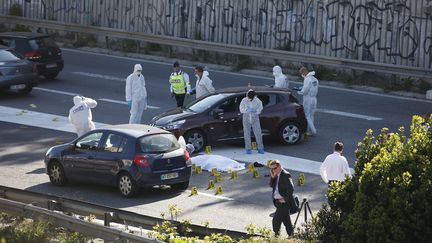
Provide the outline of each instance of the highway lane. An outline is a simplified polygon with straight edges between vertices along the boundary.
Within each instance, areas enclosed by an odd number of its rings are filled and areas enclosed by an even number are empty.
[[[93,112],[95,121],[112,124],[124,123],[128,121],[129,112],[127,105],[104,101],[99,99],[108,99],[124,102],[124,84],[122,80],[131,72],[134,64],[139,62],[143,65],[149,97],[149,104],[160,109],[149,109],[144,113],[143,122],[147,122],[155,115],[174,106],[176,102],[168,96],[168,78],[173,60],[162,62],[97,54],[80,51],[64,49],[65,69],[56,80],[42,81],[39,87],[44,90],[36,90],[28,97],[1,94],[0,105],[8,106],[23,109],[29,109],[29,103],[38,105],[35,110],[52,114],[66,115],[72,104],[72,93],[82,94],[99,100],[99,106]],[[409,126],[412,114],[419,114],[431,112],[431,102],[409,99],[404,99],[330,87],[320,86],[318,101],[318,108],[324,112],[317,112],[315,120],[319,134],[308,141],[294,146],[283,146],[271,141],[267,141],[265,149],[271,152],[320,161],[332,150],[332,145],[335,140],[340,140],[344,142],[346,147],[345,153],[352,167],[355,159],[354,152],[356,145],[363,137],[367,129],[371,128],[375,131],[379,131],[383,127],[388,127],[393,132],[401,126]],[[254,85],[272,84],[272,80],[266,77],[210,70],[210,74],[216,88],[246,85],[250,82]],[[377,118],[379,120],[370,120],[332,113],[327,111],[349,113]],[[189,74],[194,85],[193,70],[192,66],[184,66],[184,70]],[[231,144],[240,148],[243,144],[239,143]],[[55,93],[56,91],[69,92],[70,94]],[[292,83],[291,87],[299,84]]]

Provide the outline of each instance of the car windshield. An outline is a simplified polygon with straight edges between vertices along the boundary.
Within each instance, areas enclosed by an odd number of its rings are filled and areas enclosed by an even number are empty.
[[[185,107],[185,108],[190,110],[194,112],[200,113],[208,109],[216,103],[220,101],[229,95],[232,95],[230,94],[215,94],[213,95],[207,96],[203,98],[189,104]]]
[[[1,62],[14,61],[22,59],[18,56],[20,55],[11,50],[0,50],[0,60]]]
[[[141,150],[141,152],[146,153],[154,153],[169,152],[180,148],[180,146],[176,138],[173,134],[157,134],[153,135],[146,136],[139,138],[139,143]]]
[[[45,37],[41,38],[33,39],[29,40],[29,43],[32,49],[35,50],[36,50],[50,46],[56,46],[55,42],[49,37]]]

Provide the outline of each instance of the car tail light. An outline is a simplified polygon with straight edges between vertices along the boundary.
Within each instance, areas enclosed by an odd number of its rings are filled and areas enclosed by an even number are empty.
[[[296,110],[297,113],[304,113],[304,107],[301,105],[299,105]]]
[[[185,149],[184,150],[184,157],[185,161],[188,161],[190,158],[189,152]]]
[[[33,73],[37,73],[38,72],[37,67],[36,63],[35,65],[34,63],[32,66],[32,71]]]
[[[42,53],[35,51],[29,51],[24,54],[25,58],[31,60],[38,59],[42,58]]]
[[[140,154],[138,154],[134,156],[133,162],[139,166],[148,167],[150,166],[150,164],[147,156]]]

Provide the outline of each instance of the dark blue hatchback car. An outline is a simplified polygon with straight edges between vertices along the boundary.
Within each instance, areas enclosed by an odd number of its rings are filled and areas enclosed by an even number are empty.
[[[183,190],[188,188],[191,175],[191,164],[189,153],[180,146],[176,138],[172,133],[152,126],[132,124],[111,126],[91,131],[69,143],[52,147],[47,152],[45,156],[46,171],[52,184],[59,186],[65,185],[68,181],[84,181],[117,186],[121,194],[126,197],[133,197],[139,187],[149,187],[159,185],[169,185],[173,188]]]

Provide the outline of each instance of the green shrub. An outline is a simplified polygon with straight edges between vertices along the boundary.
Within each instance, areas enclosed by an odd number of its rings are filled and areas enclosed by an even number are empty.
[[[21,5],[19,3],[15,3],[10,7],[9,11],[9,15],[18,16],[23,16],[23,11]]]
[[[432,212],[432,129],[426,130],[423,117],[414,116],[410,128],[410,135],[406,137],[404,128],[400,128],[397,133],[389,133],[388,128],[383,128],[375,140],[372,130],[368,130],[364,139],[358,145],[356,152],[355,177],[344,182],[336,184],[329,188],[329,203],[333,206],[329,209],[325,207],[320,210],[317,218],[308,226],[314,230],[308,235],[315,235],[314,239],[325,242],[428,242],[432,235],[432,226],[431,222]],[[428,123],[432,124],[432,117],[428,117]]]
[[[233,65],[235,65],[234,70],[237,71],[244,69],[250,68],[254,67],[254,63],[252,59],[248,56],[244,55],[238,55],[237,58],[237,62]]]

